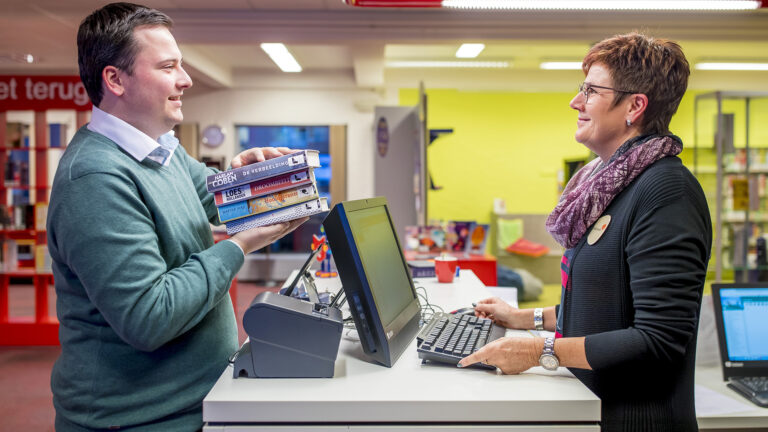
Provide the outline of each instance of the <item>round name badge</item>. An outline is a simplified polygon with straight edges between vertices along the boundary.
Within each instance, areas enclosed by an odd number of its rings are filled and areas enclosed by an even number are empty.
[[[587,241],[589,245],[593,245],[599,240],[606,230],[610,223],[611,219],[611,215],[604,215],[597,220],[594,225],[588,236]]]

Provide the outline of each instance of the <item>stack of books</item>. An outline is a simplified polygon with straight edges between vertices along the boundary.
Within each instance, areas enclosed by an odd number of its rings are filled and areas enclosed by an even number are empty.
[[[213,194],[221,222],[225,224],[229,235],[248,229],[292,220],[328,211],[327,199],[320,198],[314,175],[314,168],[319,167],[319,153],[314,150],[302,150],[297,152],[249,165],[221,172],[207,177],[207,190]]]

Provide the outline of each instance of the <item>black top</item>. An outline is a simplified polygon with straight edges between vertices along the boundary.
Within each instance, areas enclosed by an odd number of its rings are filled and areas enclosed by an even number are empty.
[[[569,286],[564,292],[561,306],[563,333],[565,337],[586,336],[585,347],[587,359],[593,370],[571,369],[574,374],[602,400],[602,431],[697,431],[694,401],[694,375],[697,327],[703,286],[712,243],[712,227],[705,197],[698,182],[677,157],[666,157],[651,165],[616,197],[602,215],[611,215],[611,221],[602,236],[593,246],[587,243],[589,230],[571,252]]]

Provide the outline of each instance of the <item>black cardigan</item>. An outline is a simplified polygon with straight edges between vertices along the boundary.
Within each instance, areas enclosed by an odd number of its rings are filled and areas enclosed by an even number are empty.
[[[569,290],[565,290],[561,304],[563,336],[568,337],[585,336],[586,357],[593,370],[571,369],[574,374],[602,400],[602,431],[697,431],[694,401],[694,377],[696,336],[702,292],[712,241],[712,227],[705,197],[698,182],[677,157],[666,157],[651,165],[616,197],[603,214],[612,218],[601,238],[593,245],[587,244],[588,231],[574,249],[570,264]]]

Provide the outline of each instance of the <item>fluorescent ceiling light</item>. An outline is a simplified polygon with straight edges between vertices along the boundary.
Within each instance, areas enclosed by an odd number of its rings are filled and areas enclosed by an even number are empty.
[[[744,10],[757,9],[761,7],[761,1],[749,0],[654,0],[632,1],[610,0],[582,0],[578,1],[570,0],[442,0],[442,6],[448,8],[475,9],[541,9],[549,10],[553,9],[576,10]]]
[[[712,70],[735,71],[768,71],[768,63],[742,63],[720,62],[703,62],[695,64],[695,69],[700,70]]]
[[[404,60],[400,61],[386,61],[386,67],[391,68],[507,68],[511,66],[510,62],[504,61],[415,61]]]
[[[266,52],[275,64],[284,72],[301,72],[302,68],[299,64],[287,49],[283,43],[262,43],[261,46],[262,50]]]
[[[540,69],[547,70],[582,70],[582,61],[547,61],[540,63]]]
[[[485,49],[485,45],[481,43],[465,43],[460,46],[455,55],[458,58],[475,58]]]

